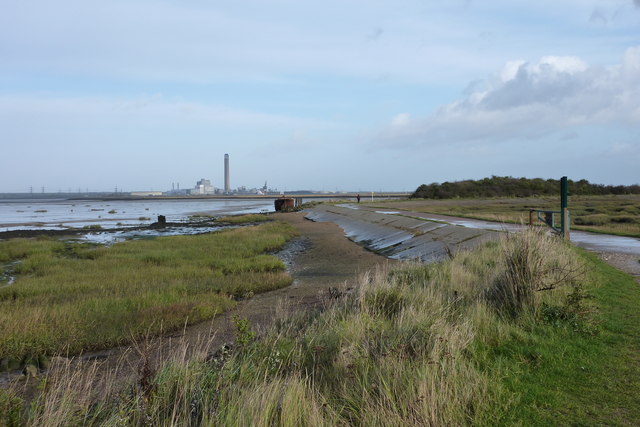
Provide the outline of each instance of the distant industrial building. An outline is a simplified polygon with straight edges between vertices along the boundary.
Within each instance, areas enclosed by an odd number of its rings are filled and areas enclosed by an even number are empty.
[[[195,188],[190,190],[189,194],[196,195],[210,195],[215,194],[215,189],[209,180],[203,178],[196,182]]]
[[[225,194],[229,194],[231,192],[230,187],[230,181],[229,160],[229,155],[225,153],[224,158],[224,190]]]
[[[130,192],[130,195],[136,197],[141,197],[158,196],[162,196],[164,192],[160,191],[133,191],[135,192]]]

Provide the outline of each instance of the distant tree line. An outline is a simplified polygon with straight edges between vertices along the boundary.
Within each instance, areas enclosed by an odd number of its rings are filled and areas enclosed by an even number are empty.
[[[502,197],[523,197],[553,195],[558,195],[560,191],[560,179],[522,178],[491,176],[493,177],[476,180],[465,180],[461,181],[426,184],[420,185],[412,195],[411,198],[427,198],[436,199],[459,198]],[[569,195],[597,195],[620,194],[640,194],[640,185],[611,185],[593,184],[584,179],[578,181],[568,180],[569,190]]]

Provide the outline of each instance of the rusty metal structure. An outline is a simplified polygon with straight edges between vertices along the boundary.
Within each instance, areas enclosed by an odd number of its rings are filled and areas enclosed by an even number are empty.
[[[550,211],[531,209],[529,211],[529,225],[532,226],[538,221],[544,222],[546,224],[566,240],[570,240],[570,215],[568,207],[568,178],[565,176],[560,179],[561,189],[561,204],[560,211]],[[556,215],[560,215],[560,223],[558,226],[556,219]]]
[[[285,212],[294,210],[296,206],[294,198],[286,198],[282,197],[280,198],[279,198],[274,201],[274,205],[275,211],[280,212]]]

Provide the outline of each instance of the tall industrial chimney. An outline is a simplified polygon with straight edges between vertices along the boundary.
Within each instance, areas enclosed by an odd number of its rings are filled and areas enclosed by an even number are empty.
[[[224,192],[228,194],[229,192],[230,194],[230,188],[229,167],[229,155],[225,153],[224,158]]]

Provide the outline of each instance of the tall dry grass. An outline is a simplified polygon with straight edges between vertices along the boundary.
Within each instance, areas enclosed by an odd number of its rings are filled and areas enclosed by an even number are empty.
[[[385,268],[361,275],[354,291],[342,290],[342,297],[327,299],[324,311],[280,318],[259,340],[244,340],[231,351],[202,353],[200,357],[168,362],[148,378],[148,386],[143,386],[139,380],[119,396],[95,410],[96,415],[84,415],[90,422],[104,425],[492,425],[497,420],[493,417],[511,404],[512,397],[502,388],[500,380],[476,356],[476,346],[499,342],[501,338],[541,320],[536,315],[543,303],[561,306],[570,288],[580,281],[583,269],[572,252],[562,241],[531,231],[508,237],[473,251],[456,254],[450,261],[432,265],[407,264],[390,270]],[[73,398],[70,390],[61,394],[45,391],[40,406],[54,408],[69,405]],[[51,414],[57,420],[64,420],[69,410],[58,417],[58,412]],[[94,414],[91,408],[77,410],[80,414]],[[246,329],[238,332],[244,336],[253,336]]]

